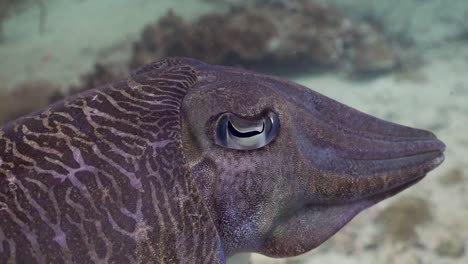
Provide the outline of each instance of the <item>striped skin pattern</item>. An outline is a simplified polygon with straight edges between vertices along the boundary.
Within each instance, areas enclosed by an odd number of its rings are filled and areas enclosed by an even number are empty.
[[[180,107],[187,90],[197,82],[197,71],[189,65],[178,63],[177,58],[150,65],[140,70],[127,80],[83,93],[51,106],[44,110],[8,124],[0,130],[0,263],[224,263],[220,240],[210,215],[204,204],[194,181],[189,175],[181,145],[180,128]]]

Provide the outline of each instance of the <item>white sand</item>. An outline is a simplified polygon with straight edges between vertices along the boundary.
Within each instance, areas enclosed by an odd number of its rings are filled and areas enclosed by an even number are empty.
[[[462,258],[449,258],[437,256],[434,249],[440,240],[447,237],[459,237],[468,246],[468,100],[468,48],[454,45],[432,50],[427,64],[421,71],[417,81],[400,81],[393,75],[385,76],[370,82],[352,82],[342,76],[331,74],[321,76],[297,78],[297,81],[315,90],[361,110],[386,119],[412,126],[433,130],[447,145],[446,162],[420,183],[394,198],[385,201],[362,213],[332,239],[334,247],[329,242],[311,253],[293,259],[291,263],[338,263],[342,264],[367,263],[468,263],[468,253]],[[41,78],[54,81],[64,85],[77,82],[78,75],[90,70],[97,57],[102,60],[127,60],[132,41],[138,38],[143,25],[154,21],[170,7],[177,7],[177,13],[190,17],[210,9],[208,5],[195,4],[189,0],[165,1],[138,0],[64,1],[52,0],[56,3],[49,6],[45,34],[41,37],[38,32],[38,9],[32,9],[9,20],[6,26],[6,43],[0,45],[0,82],[4,88],[23,80]],[[399,199],[408,196],[416,196],[429,200],[434,218],[431,222],[419,228],[417,232],[423,247],[395,245],[382,241],[375,250],[364,250],[378,231],[373,219],[386,207]],[[450,187],[443,187],[438,179],[456,166],[464,170],[463,182]],[[290,263],[285,260],[274,260],[255,255],[252,263]],[[345,252],[351,247],[355,252],[350,255]]]

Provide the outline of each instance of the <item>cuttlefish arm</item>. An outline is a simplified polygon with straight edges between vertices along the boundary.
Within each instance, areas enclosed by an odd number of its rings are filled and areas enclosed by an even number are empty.
[[[294,256],[315,248],[335,233],[362,210],[414,184],[443,161],[444,144],[430,132],[390,123],[362,113],[295,83],[234,68],[210,65],[193,59],[171,58],[142,67],[126,80],[88,91],[5,125],[0,130],[0,263],[225,263],[225,258],[239,252],[256,252],[272,256]]]

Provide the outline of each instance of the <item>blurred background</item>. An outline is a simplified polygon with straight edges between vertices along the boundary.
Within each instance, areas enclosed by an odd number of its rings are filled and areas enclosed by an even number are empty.
[[[33,111],[71,94],[123,78],[141,65],[170,56],[185,56],[197,58],[209,63],[238,66],[290,79],[360,110],[388,120],[434,131],[447,145],[445,163],[412,188],[363,212],[335,236],[311,253],[289,259],[272,259],[255,254],[243,257],[230,263],[403,263],[407,264],[440,263],[468,263],[468,5],[466,0],[243,0],[99,0],[0,0],[0,124]]]

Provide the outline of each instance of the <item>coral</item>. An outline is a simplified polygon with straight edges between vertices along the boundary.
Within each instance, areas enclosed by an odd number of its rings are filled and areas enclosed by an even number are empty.
[[[29,80],[31,81],[26,81],[17,85],[10,90],[2,89],[0,93],[0,124],[6,123],[6,122],[35,111],[50,104],[50,97],[61,89],[59,86],[46,80]]]
[[[381,236],[382,235],[394,241],[414,241],[416,238],[416,227],[428,222],[432,219],[432,215],[428,201],[417,197],[406,197],[399,200],[391,205],[378,215],[376,222],[384,226]]]
[[[260,13],[248,12],[231,12],[229,16],[216,14],[209,14],[202,17],[195,23],[192,24],[185,21],[171,11],[167,15],[160,20],[156,25],[151,25],[145,28],[142,35],[142,40],[135,44],[134,55],[130,66],[134,68],[165,57],[172,56],[185,56],[197,58],[209,63],[228,63],[237,60],[245,60],[245,62],[261,59],[266,56],[268,48],[269,41],[275,34],[276,29],[269,19]]]
[[[192,22],[186,21],[171,11],[156,23],[145,28],[140,41],[135,44],[133,57],[129,67],[133,68],[169,56],[187,56],[197,58],[210,63],[240,66],[259,69],[289,68],[293,66],[303,67],[310,72],[313,65],[319,68],[333,68],[348,67],[354,73],[373,73],[389,71],[398,66],[399,57],[395,47],[382,32],[369,23],[348,19],[334,9],[309,0],[282,1],[274,0],[258,0],[250,4],[234,6],[226,13],[207,14]]]

